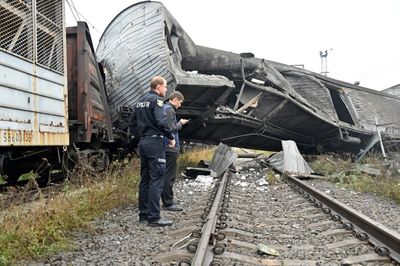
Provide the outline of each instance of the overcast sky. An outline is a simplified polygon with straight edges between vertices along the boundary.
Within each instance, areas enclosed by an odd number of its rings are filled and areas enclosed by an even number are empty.
[[[400,0],[249,0],[243,1],[221,0],[161,0],[196,44],[238,53],[251,51],[257,57],[288,64],[303,64],[306,69],[319,73],[321,69],[320,51],[328,50],[328,76],[352,83],[359,80],[360,85],[373,89],[380,90],[400,84]],[[93,42],[96,47],[101,34],[114,17],[125,8],[137,1],[121,0],[102,1],[94,0],[74,0],[73,3],[80,14],[82,20],[89,22]],[[76,22],[70,10],[68,3],[72,4],[72,0],[66,0],[67,26],[75,26]]]

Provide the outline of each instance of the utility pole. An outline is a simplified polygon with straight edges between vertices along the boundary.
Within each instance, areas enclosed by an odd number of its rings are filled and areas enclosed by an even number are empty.
[[[329,73],[327,67],[327,60],[328,52],[326,49],[323,53],[323,51],[320,51],[321,65],[321,72],[320,74],[325,76]]]

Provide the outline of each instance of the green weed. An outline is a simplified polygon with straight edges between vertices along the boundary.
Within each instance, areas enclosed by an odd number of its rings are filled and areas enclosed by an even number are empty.
[[[73,232],[78,231],[85,231],[90,232],[96,230],[90,225],[93,219],[100,217],[106,212],[114,208],[133,204],[137,201],[138,175],[138,164],[134,163],[129,167],[119,164],[112,165],[108,171],[98,174],[94,177],[81,172],[76,173],[80,182],[72,179],[66,182],[61,193],[53,195],[51,198],[43,199],[23,205],[9,207],[1,217],[0,226],[0,265],[12,263],[24,260],[33,260],[56,253],[60,251],[73,248]]]

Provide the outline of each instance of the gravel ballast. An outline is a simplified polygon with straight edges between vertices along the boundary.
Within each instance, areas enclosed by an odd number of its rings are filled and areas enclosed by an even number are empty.
[[[145,224],[139,224],[137,206],[132,206],[113,210],[100,219],[94,222],[97,232],[96,234],[78,234],[75,251],[63,253],[39,264],[56,265],[160,265],[153,262],[155,256],[170,251],[170,246],[178,240],[171,233],[184,227],[193,220],[193,214],[198,209],[203,208],[205,202],[212,185],[198,182],[194,180],[178,180],[175,186],[175,197],[180,205],[184,208],[183,212],[162,211],[161,216],[174,221],[174,225],[162,228],[150,227]],[[400,206],[393,202],[371,194],[362,194],[338,187],[336,184],[319,180],[306,181],[312,183],[314,187],[343,202],[393,230],[400,231]],[[268,192],[274,187],[265,184],[261,186],[257,183],[265,174],[260,168],[246,173],[246,178],[236,177],[235,186],[244,186],[244,183],[252,183],[260,187],[257,195],[254,199],[258,201],[264,197],[268,197]],[[296,226],[291,223],[283,226]],[[250,167],[257,167],[259,164],[254,164]],[[259,220],[259,213],[254,213]],[[290,246],[290,242],[282,244]]]

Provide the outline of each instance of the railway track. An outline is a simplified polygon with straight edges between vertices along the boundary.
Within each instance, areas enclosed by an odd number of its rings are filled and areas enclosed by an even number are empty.
[[[17,205],[29,202],[37,199],[44,196],[45,197],[48,195],[52,195],[56,193],[62,189],[63,185],[64,176],[60,173],[52,173],[50,177],[40,177],[35,179],[31,179],[21,180],[11,184],[6,183],[0,185],[0,210],[6,209],[13,205]]]
[[[275,186],[259,186],[260,177],[254,169],[248,169],[239,174],[227,171],[208,195],[201,200],[205,205],[192,211],[192,218],[183,227],[169,233],[173,240],[165,244],[170,251],[155,256],[155,262],[162,264],[173,263],[179,265],[341,265],[399,265],[400,238],[398,233],[385,228],[376,222],[305,184],[296,178],[286,175],[285,182]]]
[[[42,196],[52,195],[59,192],[63,188],[64,182],[66,178],[76,184],[81,184],[87,177],[88,179],[100,177],[107,168],[108,167],[101,162],[96,161],[96,167],[93,167],[92,162],[88,162],[83,160],[72,170],[55,170],[49,173],[48,173],[27,179],[19,180],[15,182],[0,184],[0,210],[5,209],[12,205],[17,205],[35,200]],[[121,167],[125,165],[122,163]]]

